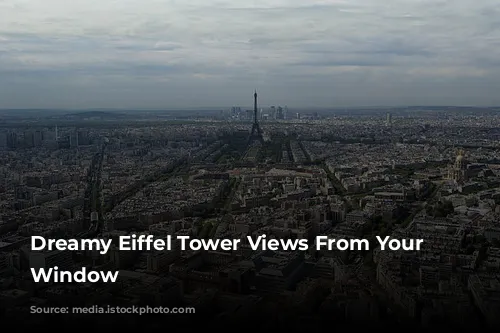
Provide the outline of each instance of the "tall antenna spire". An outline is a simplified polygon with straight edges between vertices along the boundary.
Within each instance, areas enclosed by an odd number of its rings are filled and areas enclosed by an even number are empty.
[[[257,93],[255,89],[254,98],[254,122],[255,124],[258,123],[258,114],[257,97]]]
[[[264,143],[264,141],[262,135],[262,131],[260,128],[258,121],[258,109],[257,96],[257,92],[255,89],[254,96],[254,120],[250,137],[249,138],[249,143],[250,145],[251,141],[256,140],[261,141],[259,142]]]

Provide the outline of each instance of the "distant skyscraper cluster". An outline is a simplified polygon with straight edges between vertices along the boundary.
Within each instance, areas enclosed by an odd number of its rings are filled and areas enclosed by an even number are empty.
[[[286,120],[287,118],[287,116],[288,110],[286,106],[284,108],[280,106],[274,107],[276,106],[271,106],[270,109],[270,117],[275,120]]]
[[[275,106],[274,105],[267,108],[259,108],[257,111],[257,116],[259,120],[286,120],[289,118],[288,113],[288,106]],[[230,110],[230,118],[238,120],[242,120],[253,121],[255,117],[254,110],[252,109],[244,110],[240,107],[236,106],[232,106]]]

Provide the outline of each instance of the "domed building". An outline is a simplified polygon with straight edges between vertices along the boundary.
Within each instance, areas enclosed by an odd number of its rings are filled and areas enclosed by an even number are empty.
[[[461,183],[467,180],[467,164],[468,164],[465,158],[465,154],[463,150],[461,149],[460,149],[457,154],[454,165],[449,167],[448,172],[448,178],[457,182],[457,183]]]

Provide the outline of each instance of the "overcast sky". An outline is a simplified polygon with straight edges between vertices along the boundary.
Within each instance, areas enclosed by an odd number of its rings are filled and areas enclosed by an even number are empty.
[[[261,105],[287,105],[291,107],[319,106],[414,105],[500,105],[500,0],[488,0],[241,0],[0,0],[0,108],[156,108],[251,105],[253,90],[258,89]]]

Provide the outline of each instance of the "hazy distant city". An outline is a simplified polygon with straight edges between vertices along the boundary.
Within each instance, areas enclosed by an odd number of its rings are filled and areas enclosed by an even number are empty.
[[[401,323],[424,327],[448,325],[486,327],[498,324],[500,305],[500,124],[497,108],[431,107],[327,109],[298,109],[284,105],[259,105],[257,93],[250,92],[246,107],[236,106],[215,109],[155,111],[94,110],[78,111],[30,110],[5,110],[0,112],[0,300],[2,316],[21,319],[18,325],[40,323],[46,318],[25,315],[31,305],[91,306],[96,304],[186,306],[205,316],[207,326],[251,320],[265,329],[319,327],[324,324]],[[124,252],[113,249],[104,256],[92,251],[68,252],[35,252],[30,249],[30,236],[38,235],[50,238],[115,238],[134,233],[161,237],[185,235],[203,239],[241,238],[243,246],[235,252],[199,251]],[[252,251],[245,241],[263,234],[282,239],[315,238],[318,234],[339,238],[367,238],[373,245],[371,251]],[[100,270],[120,270],[119,283],[73,284],[34,283],[29,267],[56,267],[74,270],[84,267]],[[422,251],[379,251],[374,236],[426,239]],[[133,315],[118,319],[131,325],[137,320]]]
[[[0,0],[0,328],[6,331],[161,332],[165,331],[304,332],[419,331],[430,329],[479,332],[500,327],[500,1],[496,0],[120,0]],[[168,249],[123,250],[119,240],[153,239],[170,244]],[[184,248],[180,236],[205,242],[240,241],[233,249]],[[85,248],[37,248],[32,239],[75,244],[104,244],[105,250]],[[363,241],[369,247],[357,250],[321,247],[321,240]],[[379,239],[415,241],[421,248],[384,249]],[[281,244],[275,248],[258,249],[251,244],[264,238]],[[92,271],[96,276],[113,275],[113,279],[74,279],[76,274]],[[307,247],[293,250],[282,243],[306,241]],[[49,279],[35,272],[56,272]]]

